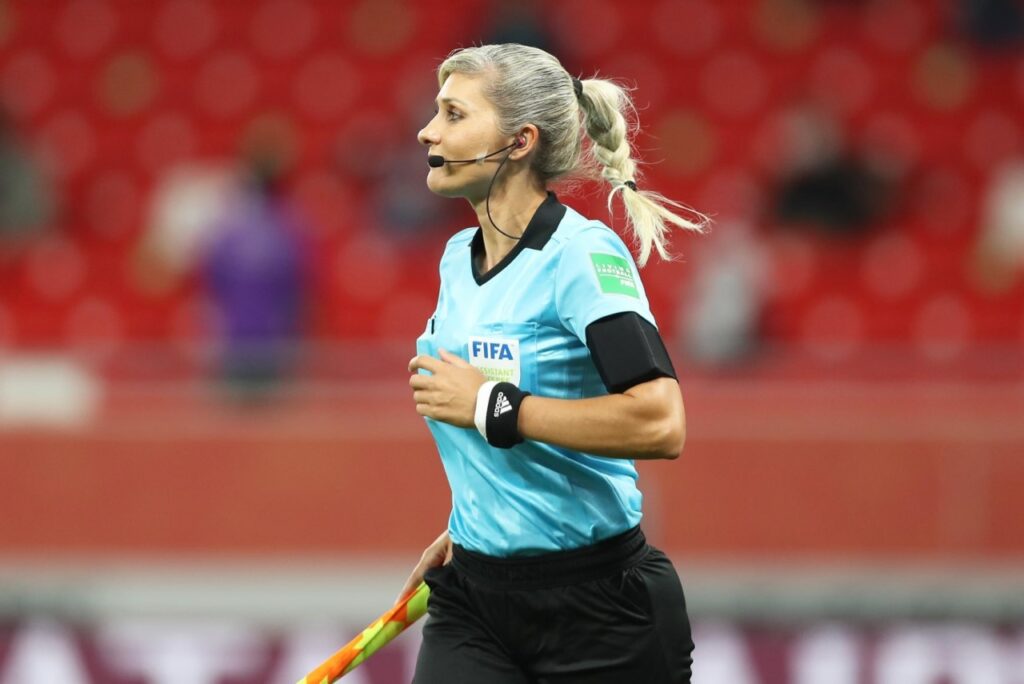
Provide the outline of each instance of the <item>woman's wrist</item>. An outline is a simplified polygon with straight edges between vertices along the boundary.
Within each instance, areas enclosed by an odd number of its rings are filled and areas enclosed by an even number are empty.
[[[486,381],[478,388],[474,412],[474,423],[478,431],[485,439],[487,438],[486,425],[486,415],[490,397],[492,391],[497,382],[491,381]]]
[[[478,390],[474,416],[474,423],[480,433],[490,445],[500,448],[509,448],[524,441],[518,427],[519,412],[522,401],[531,394],[522,390],[512,383],[504,382],[485,382]]]

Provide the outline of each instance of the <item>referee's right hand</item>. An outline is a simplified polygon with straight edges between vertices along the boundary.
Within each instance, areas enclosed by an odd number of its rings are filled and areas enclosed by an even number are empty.
[[[419,562],[407,580],[396,602],[400,600],[412,592],[422,583],[425,572],[430,568],[448,564],[452,556],[450,536],[446,530],[424,551]]]

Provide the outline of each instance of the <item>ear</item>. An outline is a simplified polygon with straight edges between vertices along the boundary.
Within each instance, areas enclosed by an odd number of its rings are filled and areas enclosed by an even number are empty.
[[[513,143],[522,141],[522,144],[515,147],[510,155],[511,160],[521,160],[528,156],[535,150],[536,146],[539,142],[539,130],[534,124],[527,124],[514,136]]]

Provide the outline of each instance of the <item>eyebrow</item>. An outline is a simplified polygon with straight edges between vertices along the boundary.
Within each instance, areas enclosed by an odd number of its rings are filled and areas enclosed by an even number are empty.
[[[457,98],[447,97],[442,98],[437,98],[434,102],[449,103],[456,103],[464,107],[468,107],[468,103],[465,102]]]

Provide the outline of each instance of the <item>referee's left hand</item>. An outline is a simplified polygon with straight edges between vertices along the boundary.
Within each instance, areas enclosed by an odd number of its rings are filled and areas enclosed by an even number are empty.
[[[413,374],[408,382],[414,391],[413,397],[416,403],[416,410],[420,415],[461,427],[474,427],[474,414],[477,392],[486,379],[478,370],[460,357],[440,349],[440,359],[427,355],[418,355],[412,358],[408,367]],[[429,371],[431,375],[417,373],[420,369]]]

